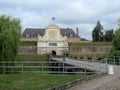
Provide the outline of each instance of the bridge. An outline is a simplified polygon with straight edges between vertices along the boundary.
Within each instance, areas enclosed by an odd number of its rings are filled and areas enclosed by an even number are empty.
[[[116,59],[118,60],[115,61],[112,57],[111,61],[102,63],[100,62],[85,61],[81,61],[79,58],[78,60],[73,58],[64,58],[52,57],[52,59],[58,62],[63,62],[61,63],[69,64],[75,66],[79,66],[79,67],[88,69],[96,72],[97,73],[107,73],[108,69],[108,66],[112,66],[109,64],[114,64],[112,65],[114,72],[114,74],[108,75],[108,74],[98,77],[100,78],[94,78],[96,79],[89,80],[85,82],[80,83],[70,88],[64,90],[120,90],[120,65],[119,67],[120,63],[120,57]],[[104,60],[107,61],[109,60]]]
[[[107,69],[108,65],[105,63],[96,62],[92,60],[93,61],[90,61],[86,60],[88,61],[73,58],[63,57],[52,57],[51,59],[54,61],[62,63],[68,65],[72,65],[74,67],[78,67],[85,70],[86,72],[86,70],[91,71],[97,73],[107,73]]]

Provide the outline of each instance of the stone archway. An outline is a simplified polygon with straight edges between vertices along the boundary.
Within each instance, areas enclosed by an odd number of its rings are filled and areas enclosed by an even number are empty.
[[[52,56],[56,56],[56,51],[52,50]]]

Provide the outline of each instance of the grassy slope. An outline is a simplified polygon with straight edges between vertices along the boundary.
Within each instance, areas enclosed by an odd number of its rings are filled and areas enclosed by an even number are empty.
[[[54,74],[49,74],[33,73],[25,73],[21,74],[0,74],[0,90],[47,90],[45,89],[50,88],[57,85],[63,84],[67,82],[68,82],[84,77],[83,75],[70,75]],[[47,61],[49,59],[45,56],[39,55],[18,55],[16,58],[17,61],[30,61],[28,60],[35,61],[39,61],[39,60],[43,61]]]
[[[85,46],[83,45],[88,46],[98,46],[107,45],[105,46],[109,45],[112,45],[112,42],[83,42],[85,43],[81,42],[69,42],[69,45],[72,46]]]
[[[84,77],[85,76],[79,75],[64,75],[60,74],[62,75],[54,74],[45,74],[31,73],[27,73],[25,74],[1,74],[0,77],[0,90],[46,90],[48,88],[58,85],[68,82],[72,81],[76,79]]]
[[[17,55],[16,60],[17,61],[48,61],[48,57],[44,55],[31,54],[28,54],[24,55]]]
[[[37,46],[37,41],[21,41],[20,44],[22,46]]]

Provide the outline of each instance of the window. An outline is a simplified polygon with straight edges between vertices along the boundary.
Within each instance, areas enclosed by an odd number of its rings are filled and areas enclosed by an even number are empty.
[[[49,46],[57,46],[57,43],[49,43]]]
[[[28,34],[26,34],[27,39],[29,37],[31,36]]]
[[[73,37],[73,34],[70,34],[70,37]]]

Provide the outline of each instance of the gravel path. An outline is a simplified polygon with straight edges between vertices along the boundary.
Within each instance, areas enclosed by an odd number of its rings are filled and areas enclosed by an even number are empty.
[[[69,89],[65,89],[68,90],[120,90],[120,66],[114,66],[114,75],[106,75],[99,78],[96,78],[89,81],[86,81],[79,85],[77,85]]]

